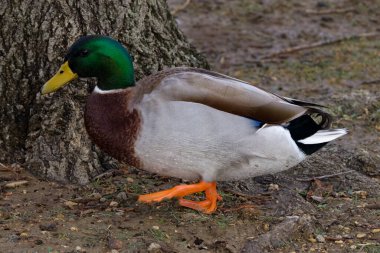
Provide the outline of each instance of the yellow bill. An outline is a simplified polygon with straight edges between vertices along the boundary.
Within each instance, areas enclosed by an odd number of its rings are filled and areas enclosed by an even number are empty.
[[[69,66],[67,60],[60,68],[58,72],[47,82],[44,85],[41,92],[43,95],[56,91],[70,81],[79,77],[78,76],[77,74],[73,73]]]

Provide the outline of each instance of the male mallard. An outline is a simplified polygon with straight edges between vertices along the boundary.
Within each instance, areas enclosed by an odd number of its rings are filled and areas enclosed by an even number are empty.
[[[85,126],[90,137],[100,148],[113,157],[129,164],[158,174],[192,180],[201,180],[198,184],[182,185],[159,192],[139,196],[139,202],[158,202],[165,199],[178,198],[180,205],[208,213],[215,212],[218,200],[222,200],[216,189],[216,180],[235,180],[283,171],[294,166],[327,143],[345,134],[345,129],[328,130],[331,120],[330,115],[318,109],[319,105],[283,97],[265,91],[237,79],[203,69],[189,68],[174,68],[158,72],[135,83],[132,60],[126,49],[115,40],[104,36],[84,36],[75,42],[70,48],[58,73],[43,86],[42,94],[53,92],[68,82],[78,77],[96,77],[98,81],[94,90],[88,98],[85,110]],[[205,191],[206,200],[198,202],[182,198],[188,195]]]

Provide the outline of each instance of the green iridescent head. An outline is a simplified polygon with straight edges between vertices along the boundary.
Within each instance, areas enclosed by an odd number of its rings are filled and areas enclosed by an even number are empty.
[[[108,37],[92,35],[93,36],[84,36],[77,40],[69,49],[65,57],[65,62],[55,76],[48,81],[43,87],[42,92],[44,94],[52,92],[58,89],[70,81],[78,77],[96,77],[98,81],[97,85],[100,89],[105,90],[120,89],[132,86],[135,84],[133,65],[131,57],[126,49],[118,42]]]

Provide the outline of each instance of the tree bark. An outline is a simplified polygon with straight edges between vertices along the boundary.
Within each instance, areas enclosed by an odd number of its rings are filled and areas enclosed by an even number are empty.
[[[94,81],[78,81],[49,96],[41,96],[39,92],[43,83],[49,79],[63,62],[63,57],[67,48],[81,35],[94,34],[108,35],[118,40],[127,47],[134,59],[136,75],[137,79],[166,67],[181,66],[207,67],[207,63],[191,46],[177,28],[164,0],[147,1],[119,0],[102,0],[98,1],[84,0],[6,0],[0,6],[0,107],[0,162],[24,162],[24,166],[37,175],[50,179],[85,184],[93,177],[106,170],[110,160],[91,143],[85,131],[83,121],[83,108],[88,94],[94,86]]]

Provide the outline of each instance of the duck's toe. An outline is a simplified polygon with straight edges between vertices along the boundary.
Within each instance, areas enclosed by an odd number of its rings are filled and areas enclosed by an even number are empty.
[[[172,198],[173,188],[172,189],[161,191],[149,194],[140,195],[138,198],[138,201],[141,202],[149,203],[154,202],[160,202],[164,200],[164,199],[168,199]]]
[[[205,191],[206,196],[206,200],[202,201],[195,201],[184,199],[183,198],[179,199],[179,204],[186,207],[199,211],[209,214],[210,214],[216,211],[217,207],[217,201],[223,200],[222,199],[222,198],[217,192],[216,188],[216,184],[214,181],[211,186],[207,189]]]
[[[210,182],[201,181],[200,183],[188,185],[179,185],[167,190],[157,192],[149,194],[141,195],[139,196],[138,201],[147,203],[154,202],[159,202],[165,200],[163,199],[179,198],[199,192],[201,192],[205,191],[211,187],[216,183]]]
[[[217,207],[216,201],[205,200],[201,201],[195,201],[184,199],[179,199],[179,205],[196,210],[207,214],[210,214],[216,211]]]

